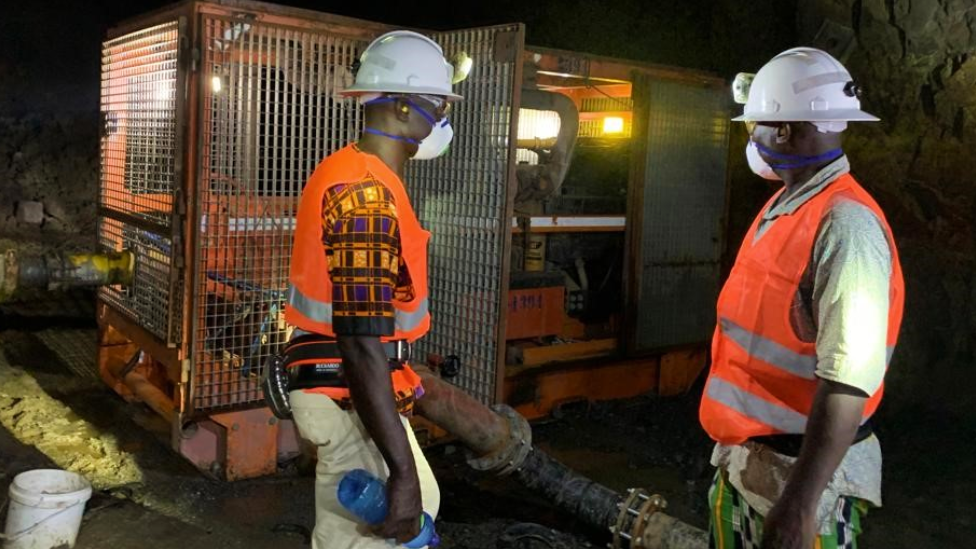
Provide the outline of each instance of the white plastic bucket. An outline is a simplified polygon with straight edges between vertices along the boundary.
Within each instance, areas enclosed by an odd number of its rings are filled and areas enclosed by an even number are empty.
[[[78,534],[86,502],[90,499],[92,492],[91,484],[81,475],[63,470],[39,469],[21,473],[14,478],[9,489],[9,504],[4,537],[4,549],[50,549],[58,547],[73,547]]]

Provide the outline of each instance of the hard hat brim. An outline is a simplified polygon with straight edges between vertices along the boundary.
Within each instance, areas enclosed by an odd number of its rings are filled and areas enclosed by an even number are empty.
[[[806,111],[802,112],[798,111],[792,112],[788,111],[773,113],[746,113],[732,119],[733,122],[743,122],[747,121],[764,122],[879,122],[879,118],[866,112],[856,109],[847,109],[845,110],[837,110],[825,111],[819,116],[814,112]]]
[[[463,96],[449,92],[445,92],[442,88],[428,87],[402,86],[390,85],[371,86],[365,85],[359,86],[355,85],[338,92],[341,96],[352,97],[374,93],[392,93],[434,95],[446,97],[448,101],[458,101],[463,99]]]

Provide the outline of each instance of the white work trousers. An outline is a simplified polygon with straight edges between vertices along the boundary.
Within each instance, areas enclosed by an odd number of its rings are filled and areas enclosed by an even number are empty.
[[[382,479],[388,478],[389,474],[385,461],[355,411],[343,411],[332,399],[324,395],[292,390],[290,397],[294,420],[302,437],[316,446],[318,458],[315,489],[316,507],[316,524],[313,532],[312,549],[391,549],[392,545],[389,541],[370,535],[365,526],[341,506],[337,498],[337,487],[343,475],[352,469],[363,469]],[[440,493],[435,477],[418,444],[407,419],[401,415],[402,425],[406,432],[417,468],[421,491],[423,509],[432,517],[437,517],[440,501]]]

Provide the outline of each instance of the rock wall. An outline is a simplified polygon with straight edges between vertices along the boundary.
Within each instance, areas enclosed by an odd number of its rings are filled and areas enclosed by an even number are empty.
[[[0,18],[0,180],[0,238],[50,247],[89,247],[95,244],[95,207],[97,200],[98,141],[99,53],[103,13],[81,4],[41,4],[10,11]]]
[[[93,246],[95,241],[95,215],[98,185],[97,138],[95,116],[72,114],[53,115],[45,113],[0,117],[0,235],[6,238],[37,242],[59,247],[66,245],[73,247]]]
[[[812,43],[825,22],[852,30],[856,39],[844,61],[865,90],[862,106],[883,119],[879,124],[860,124],[848,132],[846,147],[856,175],[881,203],[893,227],[905,273],[907,296],[901,343],[889,371],[889,406],[944,406],[957,411],[976,411],[974,361],[976,350],[972,336],[976,330],[976,243],[973,230],[976,202],[976,60],[976,0],[821,0],[798,3],[798,29],[803,43]]]

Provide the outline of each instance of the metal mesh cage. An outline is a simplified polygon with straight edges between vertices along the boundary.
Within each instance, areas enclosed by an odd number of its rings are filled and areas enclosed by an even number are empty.
[[[303,186],[319,161],[358,136],[361,109],[355,100],[336,97],[336,90],[344,88],[352,65],[365,43],[329,34],[206,16],[203,31],[202,176],[196,193],[200,217],[197,243],[194,288],[196,306],[193,339],[194,379],[193,405],[198,411],[262,402],[258,382],[265,360],[286,338],[283,308],[295,215]]]
[[[513,51],[507,59],[497,60],[499,41],[519,35],[520,26],[507,26],[435,34],[433,38],[440,43],[448,57],[465,50],[474,60],[473,72],[457,87],[464,100],[457,103],[451,115],[455,136],[449,154],[434,161],[410,163],[405,179],[412,203],[426,229],[432,233],[429,255],[429,287],[432,321],[431,332],[418,343],[419,357],[431,353],[443,356],[456,355],[462,360],[462,370],[456,381],[460,387],[483,402],[491,403],[495,401],[499,347],[498,336],[500,305],[504,297],[505,263],[511,239],[509,191],[510,141],[518,51]]]
[[[136,277],[132,286],[103,288],[100,297],[162,339],[168,339],[171,320],[170,307],[171,226],[173,193],[175,185],[177,106],[176,101],[179,22],[173,21],[131,33],[104,43],[102,53],[101,115],[102,119],[99,239],[102,246],[113,250],[130,249],[136,254]]]
[[[178,23],[174,21],[146,29],[107,42],[103,45],[101,110],[103,118],[102,161],[102,183],[100,201],[102,206],[166,226],[170,225],[176,151],[176,92],[178,40]]]
[[[671,82],[655,81],[643,86],[645,108],[639,112],[645,127],[643,201],[632,205],[640,236],[638,283],[640,296],[635,325],[635,346],[638,351],[708,341],[715,324],[715,303],[718,297],[723,224],[726,202],[728,137],[730,128],[727,90],[719,86],[708,87]]]
[[[104,217],[99,220],[100,242],[102,246],[118,251],[125,249],[131,250],[136,254],[135,270],[132,284],[126,287],[105,287],[101,289],[101,297],[138,323],[138,324],[165,341],[170,319],[169,304],[171,241],[167,238],[108,217]]]

